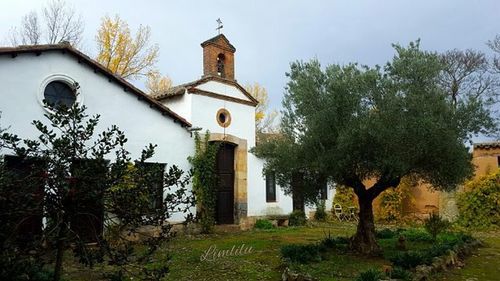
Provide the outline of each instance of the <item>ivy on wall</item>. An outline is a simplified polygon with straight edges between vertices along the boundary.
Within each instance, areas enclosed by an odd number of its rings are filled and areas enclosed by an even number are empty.
[[[413,205],[415,200],[410,190],[415,187],[416,184],[414,179],[408,178],[403,178],[397,189],[391,188],[383,192],[380,196],[380,202],[375,210],[375,216],[377,220],[387,222],[397,222],[402,220],[404,216],[405,210]],[[336,192],[332,203],[341,205],[344,212],[348,211],[349,207],[354,207],[359,208],[357,197],[352,188],[340,185],[336,186]]]
[[[202,139],[199,133],[195,132],[195,155],[188,158],[188,159],[192,166],[193,182],[193,191],[195,195],[197,207],[197,219],[201,226],[203,233],[210,233],[215,225],[216,192],[217,188],[216,158],[219,147],[217,144],[209,142],[209,131],[206,132]]]
[[[480,227],[478,228],[490,227],[494,225],[500,226],[500,169],[493,173],[466,183],[464,191],[457,194],[457,203],[459,211],[459,223],[468,227]]]
[[[414,203],[415,200],[413,196],[411,191],[417,184],[414,179],[408,177],[404,177],[401,181],[397,188],[390,188],[383,192],[380,196],[380,203],[375,213],[377,220],[391,223],[392,222],[398,222],[402,220],[405,214],[405,209],[411,207]]]

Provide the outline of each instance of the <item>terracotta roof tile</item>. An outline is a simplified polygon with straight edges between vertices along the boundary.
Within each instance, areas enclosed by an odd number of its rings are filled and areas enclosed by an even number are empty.
[[[494,142],[476,143],[473,145],[475,150],[477,148],[484,149],[489,149],[500,148],[500,141],[496,141]]]

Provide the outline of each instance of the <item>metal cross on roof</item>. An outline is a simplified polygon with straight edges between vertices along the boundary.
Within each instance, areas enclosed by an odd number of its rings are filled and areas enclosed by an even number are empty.
[[[220,18],[219,18],[216,20],[218,24],[218,27],[215,29],[218,30],[218,34],[220,35],[221,34],[221,30],[223,27],[223,26],[222,22]]]

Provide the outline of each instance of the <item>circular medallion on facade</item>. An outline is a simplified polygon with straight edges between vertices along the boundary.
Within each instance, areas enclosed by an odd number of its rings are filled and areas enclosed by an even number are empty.
[[[229,126],[231,123],[231,116],[228,110],[227,110],[223,108],[217,111],[216,118],[217,121],[220,126],[225,128]]]

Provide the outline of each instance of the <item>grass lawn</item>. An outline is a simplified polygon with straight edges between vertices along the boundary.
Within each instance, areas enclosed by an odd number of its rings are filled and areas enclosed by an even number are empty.
[[[314,243],[326,237],[329,233],[333,236],[351,236],[356,228],[353,224],[325,223],[313,227],[283,228],[267,230],[255,230],[243,232],[218,233],[209,235],[184,236],[174,239],[169,245],[170,249],[159,251],[160,258],[170,252],[172,259],[167,280],[280,280],[283,269],[280,253],[281,246],[292,243]],[[383,265],[390,265],[388,259],[363,257],[336,251],[327,253],[326,260],[316,263],[311,263],[303,265],[295,264],[291,266],[292,270],[307,273],[322,280],[352,280],[361,272],[372,268],[381,269]],[[500,238],[491,233],[486,240],[492,247],[479,250],[478,255],[467,260],[465,269],[456,270],[437,276],[435,280],[497,280],[500,266]],[[65,280],[102,280],[102,271],[108,271],[110,267],[98,266],[92,270],[86,269],[78,265],[73,261],[69,261],[65,266]],[[252,253],[201,261],[200,258],[205,251],[214,246],[219,250],[229,250],[234,246],[238,247],[244,244],[247,249],[252,246]],[[383,247],[386,258],[396,253],[394,240],[383,239],[378,241]],[[426,242],[408,242],[409,249],[417,249],[429,246]]]
[[[496,281],[500,280],[500,231],[495,231],[497,232],[478,233],[474,235],[486,243],[485,247],[479,248],[475,254],[466,259],[464,268],[451,270],[437,275],[432,278],[432,281],[442,281],[446,280],[461,281]]]

